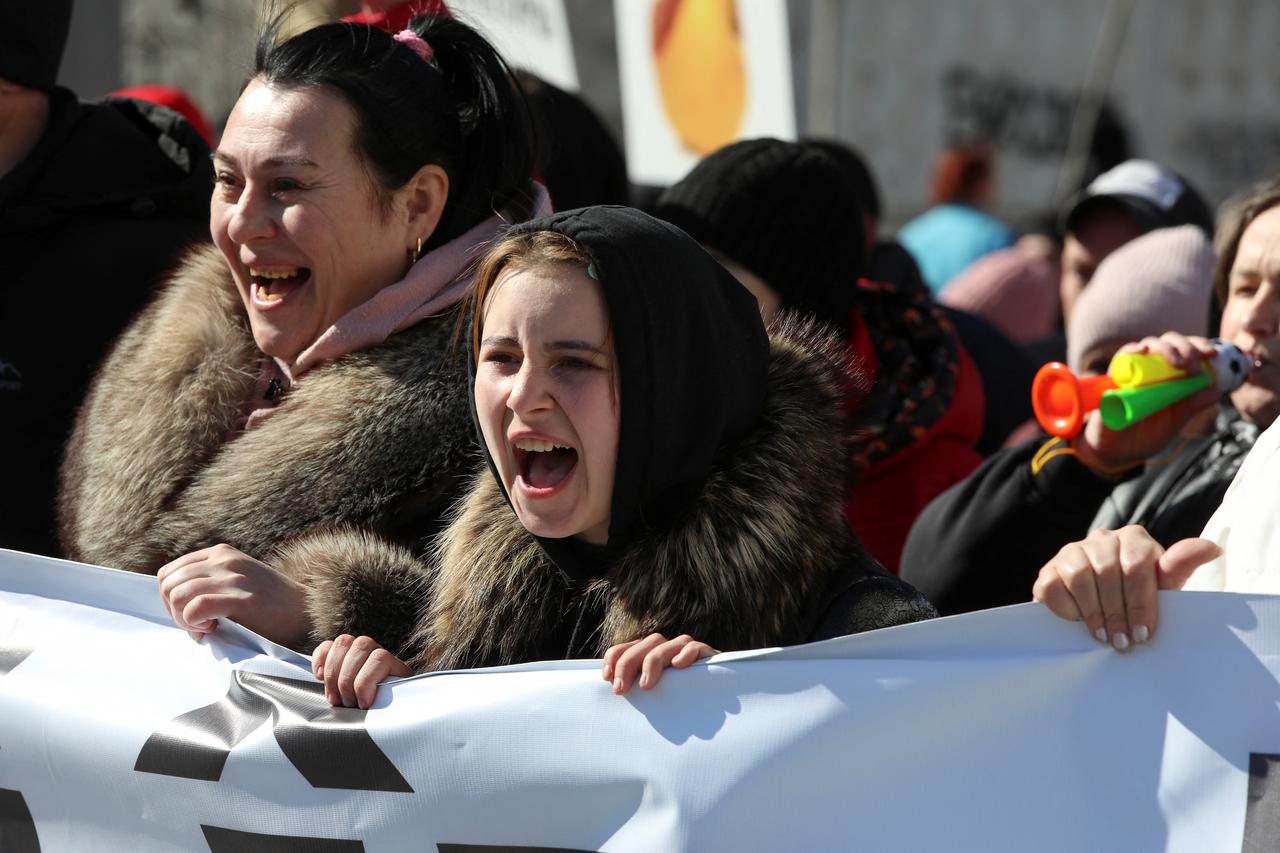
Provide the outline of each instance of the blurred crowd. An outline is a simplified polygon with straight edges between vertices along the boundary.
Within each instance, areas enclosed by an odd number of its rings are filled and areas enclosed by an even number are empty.
[[[274,23],[262,34],[250,83],[218,132],[185,95],[159,81],[86,103],[55,83],[72,7],[65,1],[0,10],[0,445],[4,452],[0,546],[154,574],[176,623],[199,638],[226,617],[315,656],[334,703],[363,704],[387,674],[555,657],[605,656],[604,675],[620,692],[716,650],[801,641],[1035,599],[1122,652],[1153,638],[1157,588],[1274,589],[1276,500],[1264,486],[1272,446],[1262,437],[1280,412],[1280,180],[1243,188],[1218,210],[1168,165],[1134,157],[1098,165],[1061,208],[1017,229],[996,216],[998,150],[982,139],[944,149],[932,166],[933,207],[889,234],[872,161],[840,139],[741,139],[708,155],[675,185],[643,193],[628,185],[624,152],[584,101],[506,63],[440,3],[380,7],[294,34]],[[1124,430],[1111,429],[1073,383],[1074,428],[1049,434],[1031,406],[1038,368],[1062,361],[1074,383],[1105,375],[1118,352],[1157,357],[1179,376],[1203,374],[1226,342],[1246,355],[1247,376],[1176,399]]]

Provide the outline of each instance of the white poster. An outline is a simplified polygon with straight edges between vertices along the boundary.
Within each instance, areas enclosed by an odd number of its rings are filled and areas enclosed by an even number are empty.
[[[485,34],[511,66],[527,70],[558,87],[570,91],[578,91],[579,83],[563,0],[447,0],[450,10]]]
[[[729,654],[666,676],[654,691],[615,697],[590,660],[408,678],[385,687],[372,710],[329,709],[302,658],[228,624],[199,644],[167,622],[152,579],[0,550],[0,849],[6,853],[108,851],[391,853],[395,851],[924,851],[1275,851],[1280,820],[1280,598],[1212,593],[1162,594],[1161,630],[1153,643],[1122,656],[1088,639],[1082,629],[1029,604],[781,650]]]
[[[626,153],[630,178],[638,184],[667,185],[683,177],[701,157],[737,139],[771,136],[786,139],[796,138],[786,4],[780,0],[615,0]]]

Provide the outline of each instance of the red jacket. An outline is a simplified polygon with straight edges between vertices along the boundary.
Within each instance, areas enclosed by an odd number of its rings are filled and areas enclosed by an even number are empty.
[[[957,341],[959,364],[953,400],[945,415],[931,426],[923,429],[915,441],[866,469],[855,472],[845,505],[846,518],[869,550],[888,569],[897,575],[905,539],[916,517],[933,498],[974,470],[983,459],[974,446],[982,432],[985,401],[981,378],[970,356]],[[873,383],[880,366],[865,323],[856,314],[850,325],[849,346],[862,359]]]

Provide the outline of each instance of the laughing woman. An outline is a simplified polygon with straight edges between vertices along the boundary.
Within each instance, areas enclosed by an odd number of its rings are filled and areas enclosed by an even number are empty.
[[[605,675],[621,693],[644,668],[643,687],[653,686],[665,665],[683,666],[712,651],[799,643],[927,618],[935,611],[917,592],[879,567],[860,545],[842,517],[845,464],[840,347],[809,326],[783,320],[766,334],[754,298],[682,231],[631,209],[603,207],[572,211],[519,226],[487,255],[477,274],[471,342],[474,414],[488,464],[446,530],[432,565],[420,565],[416,587],[424,604],[407,643],[394,645],[406,632],[388,623],[385,636],[353,628],[368,623],[367,604],[404,595],[359,573],[330,576],[311,608],[348,632],[318,647],[314,665],[332,702],[368,707],[383,677],[432,670],[606,655]],[[377,578],[404,584],[411,572]]]
[[[255,72],[232,111],[214,159],[217,184],[210,207],[212,245],[193,254],[119,342],[105,363],[81,411],[65,462],[59,498],[63,549],[75,559],[160,575],[161,593],[176,622],[198,636],[226,616],[289,646],[307,646],[313,625],[305,601],[318,567],[359,565],[370,572],[390,571],[426,548],[444,511],[470,479],[475,459],[463,359],[450,344],[473,253],[547,200],[531,183],[532,147],[525,110],[501,59],[476,32],[456,21],[422,18],[395,36],[362,24],[334,23],[280,41],[271,26],[258,45]]]

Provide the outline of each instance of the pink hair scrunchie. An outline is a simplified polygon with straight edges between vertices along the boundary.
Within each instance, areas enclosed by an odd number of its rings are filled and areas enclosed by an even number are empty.
[[[406,28],[393,35],[393,39],[397,42],[405,45],[415,52],[424,62],[431,62],[433,55],[433,50],[430,45],[411,29]]]

